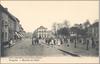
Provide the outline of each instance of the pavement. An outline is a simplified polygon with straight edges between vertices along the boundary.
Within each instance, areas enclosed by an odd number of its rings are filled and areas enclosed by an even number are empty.
[[[81,45],[79,46],[78,44],[76,48],[74,47],[74,43],[71,43],[71,45],[70,43],[68,47],[67,44],[63,44],[59,46],[56,46],[57,48],[61,50],[70,52],[71,53],[75,54],[79,56],[93,56],[97,57],[98,55],[98,51],[95,49],[91,48],[88,50],[86,50],[86,46],[85,45]],[[81,46],[85,46],[83,47],[79,47]]]

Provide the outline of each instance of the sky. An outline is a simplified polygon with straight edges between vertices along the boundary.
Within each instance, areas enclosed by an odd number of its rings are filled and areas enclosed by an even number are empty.
[[[49,29],[49,30],[53,28],[52,27],[53,23],[63,23],[66,19],[69,23],[71,27],[72,26],[75,24],[84,23],[88,18],[92,24],[96,19],[100,18],[99,17],[99,2],[97,1],[2,1],[1,3],[3,6],[8,8],[8,11],[20,20],[20,23],[26,32],[32,32],[37,28],[42,25],[43,26]]]

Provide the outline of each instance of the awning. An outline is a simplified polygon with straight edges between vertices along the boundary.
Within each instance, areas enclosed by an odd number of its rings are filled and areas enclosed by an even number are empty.
[[[24,35],[20,34],[21,37],[24,37],[22,36]]]
[[[20,36],[16,31],[15,34],[19,39],[20,37]]]

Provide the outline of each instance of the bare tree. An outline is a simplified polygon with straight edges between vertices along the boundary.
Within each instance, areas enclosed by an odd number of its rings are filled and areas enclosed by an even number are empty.
[[[53,28],[53,32],[55,36],[57,33],[57,23],[53,23],[53,27],[52,25]]]
[[[84,27],[87,28],[90,26],[90,20],[89,22],[88,18],[84,24]]]
[[[69,23],[66,19],[64,22],[64,26],[67,28],[69,28]]]

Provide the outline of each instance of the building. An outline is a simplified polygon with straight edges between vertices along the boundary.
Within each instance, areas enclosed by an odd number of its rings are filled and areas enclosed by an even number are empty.
[[[1,56],[4,56],[3,46],[4,42],[8,41],[8,19],[7,21],[8,17],[7,13],[4,12],[6,9],[1,6],[0,7],[0,46],[1,44],[0,49],[1,47],[0,51],[1,49],[0,53],[1,51]]]
[[[92,41],[92,45],[93,49],[95,47],[97,47],[98,50],[99,46],[99,22],[97,22],[93,23],[89,28],[88,26],[88,33],[90,37],[90,38]]]
[[[46,30],[48,29],[43,26],[41,26],[35,30],[33,34],[34,37],[41,38],[52,38],[50,37],[54,38],[53,32],[49,30]]]
[[[84,44],[84,45],[87,45],[85,46],[85,49],[89,50],[90,48],[94,48],[98,50],[99,49],[99,21],[94,22],[93,24],[90,24],[88,20],[87,22],[81,25],[78,25],[77,23],[75,27],[72,27],[70,28],[70,38],[71,38],[71,42],[73,42],[73,41],[75,42],[77,40],[77,46],[80,46],[80,45],[78,45],[78,44],[81,44],[82,45]],[[82,28],[82,25],[83,25],[83,28]],[[75,41],[74,40],[75,40]]]
[[[14,40],[15,29],[16,30],[16,23],[17,21],[16,21],[16,18],[13,15],[11,15],[12,16],[12,18],[11,17],[8,17],[8,21],[9,21],[9,31],[8,31],[9,32],[9,39],[11,39]],[[14,18],[12,19],[12,18]]]
[[[42,26],[41,26],[34,31],[34,36],[36,36],[38,38],[47,38],[47,28],[46,28]]]
[[[9,12],[7,8],[4,8],[1,4],[0,6],[0,27],[1,25],[0,30],[0,36],[1,34],[0,41],[2,41],[4,45],[5,42],[10,42],[8,41],[13,40],[14,42],[15,38],[15,34],[17,37],[19,33],[20,38],[22,36],[21,33],[25,31],[23,30],[22,26],[19,25],[21,25],[19,20]],[[18,32],[17,36],[16,33],[16,32]]]
[[[22,37],[22,33],[26,33],[25,32],[22,27],[19,20],[9,12],[7,8],[4,8],[0,3],[0,46],[1,50],[0,48],[1,56],[4,56],[4,46],[9,44],[10,40],[14,41],[13,42],[18,39],[19,36],[21,38]],[[17,37],[18,38],[15,37],[16,35]]]
[[[0,22],[1,26],[0,24],[1,27],[0,31],[1,29],[0,33],[1,31],[1,38],[0,39],[3,41],[1,42],[6,42],[10,39],[8,39],[9,35],[7,34],[9,34],[8,29],[9,31],[8,27],[9,29],[9,21],[8,20],[9,14],[7,14],[7,9],[2,7],[0,4]]]

